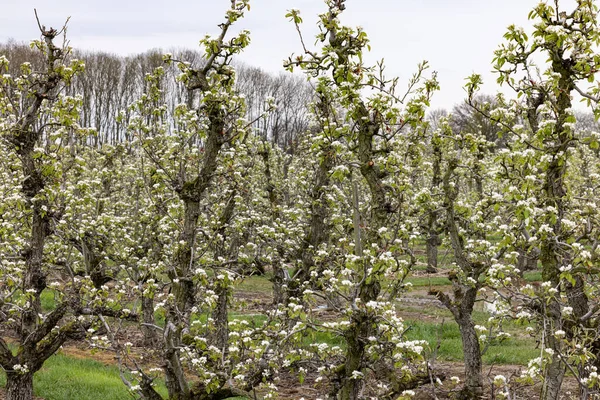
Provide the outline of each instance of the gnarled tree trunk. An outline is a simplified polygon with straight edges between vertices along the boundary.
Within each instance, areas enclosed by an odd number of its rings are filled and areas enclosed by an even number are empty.
[[[6,377],[7,381],[6,386],[6,400],[33,400],[33,372],[28,372],[23,374],[15,372],[7,372]]]
[[[482,363],[480,347],[477,333],[474,327],[474,323],[471,317],[471,313],[466,314],[457,319],[461,336],[463,347],[465,374],[465,385],[462,394],[465,399],[477,399],[483,395],[482,376]]]

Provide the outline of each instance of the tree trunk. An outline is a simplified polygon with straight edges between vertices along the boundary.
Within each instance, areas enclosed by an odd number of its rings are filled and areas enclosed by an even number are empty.
[[[517,268],[520,270],[520,274],[523,274],[523,272],[536,270],[539,256],[539,249],[535,248],[532,248],[528,250],[521,248],[517,249],[518,254],[519,252],[517,263]]]
[[[557,352],[552,357],[552,362],[546,366],[545,376],[541,399],[544,400],[558,400],[561,387],[565,372],[565,368]],[[552,344],[552,343],[547,347],[551,348],[555,348],[560,345],[558,343]],[[552,336],[549,341],[556,342],[556,341]]]
[[[273,305],[277,306],[278,305],[287,303],[287,297],[288,291],[284,288],[288,280],[283,266],[280,260],[277,260],[273,266],[273,273],[274,275],[272,279],[273,285]]]
[[[144,347],[153,348],[157,345],[159,341],[159,337],[157,333],[155,328],[151,326],[156,324],[154,316],[154,305],[153,298],[148,296],[142,295],[141,309],[142,313],[143,322],[148,325],[142,325],[141,329],[144,336]]]
[[[364,378],[358,378],[353,377],[353,371],[364,372],[364,367],[366,339],[376,333],[376,323],[372,315],[367,312],[357,310],[353,311],[351,328],[347,330],[346,335],[347,345],[345,365],[343,371],[342,386],[337,395],[337,400],[358,400],[364,385]],[[370,283],[366,283],[361,287],[360,298],[362,303],[365,304],[378,298],[381,288],[379,281],[376,280]]]
[[[439,234],[431,232],[426,242],[427,261],[427,265],[426,272],[431,273],[437,273],[437,266],[438,248],[440,244]]]
[[[465,386],[461,394],[463,399],[479,399],[483,394],[483,381],[481,371],[482,367],[481,360],[481,352],[477,334],[470,313],[457,320],[461,334],[464,355],[465,377]]]
[[[573,145],[573,139],[571,131],[565,127],[568,116],[567,110],[571,108],[571,93],[575,88],[574,73],[562,57],[562,52],[551,51],[552,71],[560,75],[556,100],[557,114],[557,123],[554,128],[552,145],[545,148],[546,154],[554,156],[548,167],[545,176],[545,203],[556,208],[557,219],[553,227],[553,235],[549,235],[540,245],[540,259],[542,266],[542,281],[550,281],[553,287],[559,287],[561,280],[561,268],[571,262],[572,256],[555,238],[562,238],[563,232],[562,222],[571,207],[570,203],[569,188],[565,182],[567,162],[563,162],[562,157],[557,157],[558,153],[568,152]],[[557,400],[565,372],[564,360],[559,359],[562,348],[562,342],[554,337],[554,331],[562,325],[561,306],[559,302],[553,299],[547,306],[544,317],[544,330],[547,342],[546,347],[555,351],[552,360],[546,367],[544,384],[541,399],[546,400]],[[586,294],[581,291],[583,282],[576,277],[578,283],[573,286],[569,285],[565,287],[564,293],[574,308],[574,316],[579,319],[587,309],[588,300]],[[535,123],[535,113],[538,108],[531,107],[530,111],[532,115],[529,119]],[[567,335],[576,335],[575,330],[566,325]],[[558,293],[558,299],[562,293]]]
[[[29,372],[24,374],[9,372],[6,375],[7,382],[6,387],[7,392],[6,397],[7,400],[33,400],[33,373]]]
[[[359,399],[359,394],[364,383],[364,379],[355,379],[351,378],[355,370],[361,372],[365,346],[363,339],[363,335],[366,327],[365,315],[355,315],[352,328],[347,331],[347,347],[345,364],[342,372],[344,376],[342,379],[342,386],[337,395],[337,400],[355,400]]]
[[[483,381],[481,371],[482,365],[480,348],[472,317],[473,309],[477,298],[478,282],[472,287],[465,288],[455,277],[448,276],[453,283],[454,301],[440,291],[437,296],[452,313],[455,320],[459,326],[463,347],[466,383],[461,393],[462,399],[479,399],[483,393]],[[477,282],[484,266],[470,260],[464,245],[464,239],[460,234],[455,211],[455,206],[458,195],[457,184],[452,185],[452,180],[455,175],[455,171],[458,166],[458,158],[448,160],[448,167],[443,179],[443,187],[445,195],[446,209],[446,225],[447,231],[455,257],[456,262],[462,271]]]
[[[541,400],[558,400],[560,388],[564,377],[564,367],[561,363],[559,356],[562,349],[561,342],[555,338],[554,331],[560,326],[561,316],[561,306],[559,302],[553,299],[547,305],[543,316],[544,320],[544,331],[546,339],[545,347],[553,350],[554,354],[551,362],[547,364],[544,377],[544,383],[541,395]],[[557,253],[553,243],[547,241],[542,243],[540,256],[540,260],[542,264],[542,277],[543,281],[550,281],[554,287],[557,287],[560,281],[560,276],[559,263],[557,259]]]
[[[193,283],[189,274],[192,269],[193,257],[193,250],[195,245],[197,224],[200,212],[200,206],[198,201],[193,200],[189,200],[184,202],[184,226],[179,238],[181,243],[175,253],[176,262],[175,275],[171,277],[173,282],[172,287],[172,292],[175,298],[175,305],[178,310],[171,310],[171,314],[179,316],[174,320],[181,321],[182,315],[185,323],[190,322],[185,320],[187,318],[189,309],[193,306],[195,297]]]
[[[272,265],[273,271],[273,279],[270,280],[273,282],[273,305],[285,304],[286,290],[283,288],[287,281],[282,261],[285,255],[285,251],[281,246],[277,246],[277,251],[278,257],[274,260]],[[276,190],[271,172],[270,156],[271,152],[270,146],[266,142],[263,143],[264,149],[258,153],[262,156],[265,167],[264,171],[267,182],[266,189],[271,207],[271,213],[274,222],[281,217],[279,210],[280,200]]]
[[[363,384],[363,379],[349,379],[353,371],[360,371],[360,363],[365,348],[358,342],[354,343],[348,342],[348,350],[346,353],[345,375],[346,374],[345,382],[342,387],[337,396],[337,400],[357,400],[359,397],[360,390]]]
[[[190,397],[190,390],[184,373],[184,369],[179,356],[180,340],[180,333],[175,325],[171,322],[167,322],[165,327],[164,338],[165,347],[163,357],[165,364],[163,368],[165,373],[165,382],[170,400],[188,400]]]
[[[229,289],[218,284],[215,291],[218,297],[216,306],[211,315],[215,324],[215,331],[211,338],[211,344],[215,346],[221,350],[224,355],[227,350],[228,338],[229,329],[228,331],[228,297]]]
[[[301,247],[299,250],[297,258],[301,260],[301,264],[296,271],[294,271],[293,277],[288,284],[288,292],[286,295],[286,302],[293,298],[301,300],[304,287],[304,283],[310,280],[310,274],[315,266],[314,254],[320,245],[329,241],[330,233],[330,227],[327,221],[330,212],[330,208],[326,200],[326,193],[330,183],[329,171],[334,165],[334,161],[329,148],[323,148],[324,155],[315,174],[313,185],[310,192],[310,221]]]
[[[209,336],[210,343],[218,348],[225,354],[228,347],[229,330],[228,321],[228,298],[231,291],[230,287],[224,282],[217,280],[215,283],[215,292],[218,296],[216,306],[211,315],[215,324],[215,332]],[[233,218],[236,201],[237,189],[233,188],[220,219],[220,226],[218,230],[218,235],[222,237],[222,242],[217,244],[215,251],[215,257],[217,260],[221,258],[236,258],[237,250],[240,247],[234,235],[227,253],[225,246],[227,234],[227,227]]]

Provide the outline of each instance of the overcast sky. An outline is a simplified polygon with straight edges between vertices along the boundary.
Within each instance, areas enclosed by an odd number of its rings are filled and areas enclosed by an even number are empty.
[[[432,68],[438,71],[442,90],[435,95],[433,106],[448,108],[464,99],[463,83],[466,77],[475,72],[483,74],[486,92],[496,92],[491,66],[494,50],[501,41],[507,26],[513,24],[528,27],[527,14],[539,0],[347,0],[343,21],[354,26],[361,25],[370,37],[372,50],[367,60],[372,61],[385,57],[388,76],[398,76],[406,82],[421,60],[428,60]],[[33,12],[36,7],[41,20],[46,26],[60,27],[66,18],[70,16],[68,35],[72,46],[77,48],[99,50],[125,55],[156,48],[166,49],[176,47],[197,48],[199,39],[207,33],[216,33],[231,0],[51,0],[2,0],[2,11],[0,18],[0,40],[11,38],[21,41],[28,41],[39,36]],[[317,15],[326,9],[322,0],[251,0],[251,11],[236,25],[238,29],[250,29],[253,43],[240,58],[247,63],[271,71],[282,71],[282,61],[294,52],[300,52],[300,46],[294,26],[284,18],[287,9],[299,8],[304,21],[304,34],[308,44],[313,44]]]

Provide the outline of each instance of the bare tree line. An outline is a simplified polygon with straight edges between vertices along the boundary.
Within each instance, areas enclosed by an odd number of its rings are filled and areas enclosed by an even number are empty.
[[[164,52],[160,49],[152,49],[143,53],[127,56],[98,51],[74,50],[73,57],[85,61],[85,72],[76,76],[71,85],[66,88],[67,94],[72,96],[79,95],[82,101],[80,120],[82,126],[93,127],[97,134],[87,139],[88,144],[95,146],[106,144],[115,144],[131,140],[131,132],[127,130],[132,114],[129,106],[144,93],[147,75],[152,73],[158,67],[164,66],[163,56]],[[303,76],[281,73],[275,74],[239,62],[236,66],[237,82],[240,92],[246,99],[248,121],[256,120],[253,124],[257,134],[264,139],[292,153],[299,134],[307,130],[309,125],[308,106],[312,99],[313,89]],[[44,62],[40,53],[33,50],[25,43],[10,40],[0,45],[0,55],[4,55],[11,61],[9,74],[16,74],[22,63],[29,62],[34,67],[40,68]],[[173,113],[177,105],[184,103],[190,105],[197,101],[185,88],[183,84],[175,79],[180,72],[175,68],[166,68],[165,71],[169,78],[164,80],[164,84],[171,87],[163,87],[169,114]],[[202,62],[202,53],[196,50],[182,49],[171,49],[169,53],[174,54],[172,58],[197,65]],[[278,108],[264,118],[256,119],[263,112],[265,104],[271,97]]]

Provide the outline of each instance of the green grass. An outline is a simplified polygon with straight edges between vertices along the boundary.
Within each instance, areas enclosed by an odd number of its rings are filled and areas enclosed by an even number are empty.
[[[48,400],[65,400],[69,399],[86,400],[131,400],[135,397],[130,394],[121,380],[117,366],[108,366],[96,360],[75,358],[60,354],[56,354],[46,361],[42,369],[34,375],[34,394]],[[168,395],[165,386],[160,384],[156,389],[162,397],[167,399]],[[6,386],[6,375],[0,371],[0,387]],[[235,397],[228,400],[246,400],[246,397]]]
[[[236,290],[261,293],[267,294],[267,295],[272,293],[273,283],[269,280],[271,275],[267,273],[266,275],[258,276],[257,275],[244,278],[244,280],[236,286]],[[414,287],[437,286],[450,285],[451,283],[447,277],[431,276],[433,277],[425,276],[413,277],[409,276],[405,281],[412,283]]]
[[[60,355],[51,358],[37,375],[37,381],[35,385],[37,394],[49,400],[56,399],[97,399],[101,398],[122,399],[130,399],[131,397],[119,377],[117,368],[107,366],[92,360],[79,360]],[[65,383],[71,383],[68,387]]]
[[[344,338],[338,335],[333,335],[327,332],[321,332],[309,331],[303,341],[305,344],[309,345],[313,343],[326,343],[331,346],[338,346],[345,349],[345,342]]]
[[[529,282],[541,282],[542,280],[542,275],[541,271],[532,271],[530,272],[525,272],[524,275],[524,279]]]
[[[429,344],[432,351],[437,345],[439,336],[441,336],[440,346],[437,353],[438,358],[447,361],[455,361],[459,362],[463,360],[462,342],[458,325],[453,321],[446,321],[442,327],[440,324],[413,320],[409,320],[404,323],[411,327],[407,334],[407,338],[411,340],[426,340]],[[531,339],[518,337],[514,337],[505,340],[501,343],[497,343],[489,346],[483,357],[484,364],[513,364],[526,365],[528,361],[535,357],[539,356],[539,350],[535,348],[535,344]],[[518,328],[509,323],[505,330],[510,333]]]
[[[236,320],[243,320],[247,321],[251,324],[257,325],[258,326],[262,324],[267,321],[267,316],[265,315],[251,314],[252,315],[244,314],[239,314],[231,313],[227,316],[229,321]]]
[[[446,277],[432,276],[433,277],[423,276],[418,277],[410,277],[406,279],[406,282],[412,283],[414,287],[439,286],[443,286],[451,284],[450,280]],[[537,282],[542,280],[541,273],[540,271],[532,271],[524,273],[524,279],[529,282]]]
[[[41,370],[34,375],[34,391],[36,396],[40,396],[47,400],[63,400],[67,399],[90,400],[106,399],[117,400],[131,400],[132,398],[119,376],[118,368],[114,366],[108,366],[94,360],[73,358],[61,354],[57,354],[48,359]],[[6,383],[6,378],[3,372],[0,376],[0,383],[3,387]],[[164,387],[158,387],[159,392],[166,395]]]
[[[45,289],[42,293],[40,298],[42,309],[44,312],[48,312],[54,310],[56,306],[55,293],[55,291],[51,289]]]
[[[450,285],[451,283],[449,279],[445,277],[410,277],[406,279],[406,282],[412,283],[413,287],[441,286]]]
[[[236,290],[246,291],[253,292],[260,292],[266,294],[272,294],[273,284],[269,279],[273,276],[269,273],[264,275],[253,275],[245,278],[236,286]]]

